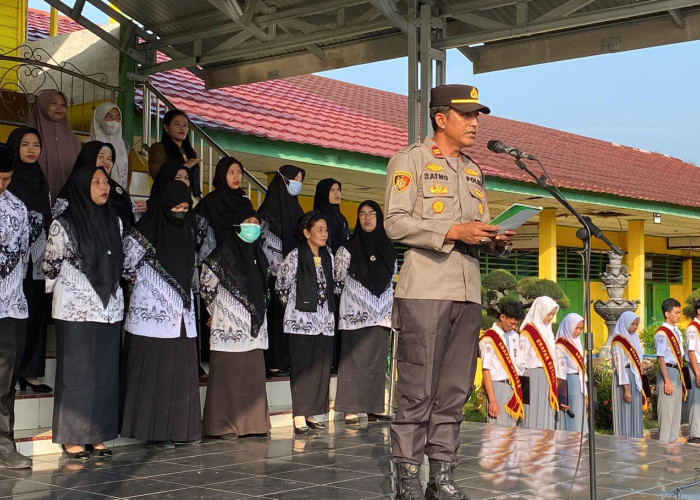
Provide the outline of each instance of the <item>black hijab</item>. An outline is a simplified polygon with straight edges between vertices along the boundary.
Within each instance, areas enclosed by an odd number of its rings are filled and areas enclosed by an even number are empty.
[[[220,281],[222,285],[237,301],[241,303],[250,314],[251,318],[251,336],[256,338],[265,318],[268,295],[267,275],[269,266],[259,240],[252,243],[245,242],[234,233],[234,237],[226,238],[205,261]],[[260,217],[251,207],[238,210],[232,223],[240,224],[249,217]],[[237,228],[236,233],[241,229]]]
[[[188,168],[183,165],[182,161],[177,161],[167,160],[161,167],[155,177],[151,189],[147,203],[148,207],[158,205],[158,200],[162,192],[165,185],[169,182],[176,179],[175,178],[177,174],[180,170],[185,170],[189,176],[190,173]]]
[[[189,120],[186,114],[182,110],[172,109],[165,114],[163,120],[163,126],[161,143],[163,144],[167,160],[177,162],[181,164],[190,159],[197,158],[197,155],[190,142],[189,133],[182,142],[182,151],[165,129],[165,125],[169,125],[172,119],[177,116],[183,116]],[[188,169],[190,178],[190,184],[192,192],[195,197],[200,197],[202,194],[199,187],[200,171],[200,163]],[[186,157],[183,157],[183,150]]]
[[[98,170],[107,175],[103,168],[92,169],[80,168],[72,172],[62,192],[69,204],[66,210],[58,219],[69,235],[78,260],[80,269],[87,277],[105,307],[108,305],[110,298],[118,287],[124,258],[121,235],[117,218],[109,203],[98,205],[92,201],[90,193],[92,179]]]
[[[32,163],[26,163],[21,160],[19,151],[22,140],[26,134],[34,134],[38,137],[41,145],[41,136],[37,129],[25,126],[21,126],[12,131],[8,137],[7,144],[14,154],[12,180],[7,189],[24,203],[28,211],[34,211],[43,215],[43,226],[46,230],[50,226],[52,218],[49,194],[49,186],[45,176],[39,165],[38,160]]]
[[[252,204],[242,188],[232,189],[227,183],[227,173],[232,165],[237,164],[242,169],[242,164],[236,159],[232,157],[223,157],[217,164],[214,176],[214,191],[208,193],[196,207],[196,212],[207,220],[214,231],[217,245],[221,244],[235,234],[233,226],[240,217],[240,212],[244,210],[248,211],[252,210]]]
[[[322,180],[317,184],[315,193],[313,209],[320,211],[324,216],[328,225],[328,230],[329,238],[327,244],[331,249],[335,253],[340,246],[349,238],[349,228],[347,220],[340,210],[340,204],[331,204],[329,201],[329,196],[331,189],[334,184],[338,184],[339,188],[342,188],[341,183],[334,179],[328,178]]]
[[[185,308],[189,309],[191,302],[191,292],[195,258],[194,221],[190,211],[183,221],[175,222],[168,215],[173,207],[184,202],[191,204],[191,196],[188,188],[183,182],[172,180],[166,184],[159,198],[158,204],[150,207],[134,228],[137,240],[139,240],[139,234],[145,238],[152,248],[146,248],[155,258],[154,268],[162,273],[164,278],[178,293],[182,299]]]
[[[298,225],[297,234],[301,242],[298,246],[298,262],[296,279],[297,293],[295,306],[297,310],[307,312],[316,312],[319,304],[319,289],[313,253],[303,233],[303,229],[311,230],[314,225],[325,218],[319,211],[315,210],[304,215]],[[334,287],[332,261],[332,257],[325,246],[318,249],[326,285],[326,300],[329,312],[335,312]]]
[[[111,187],[108,202],[114,211],[122,221],[123,227],[126,232],[135,224],[135,219],[132,208],[132,204],[128,191],[108,175],[108,179]],[[81,151],[77,157],[74,169],[86,167],[94,168],[97,164],[97,158],[101,150],[106,147],[111,150],[113,163],[116,162],[116,150],[112,144],[99,141],[90,141],[83,144]]]
[[[296,196],[292,196],[288,193],[286,180],[293,180],[301,172],[303,181],[305,177],[305,169],[292,165],[283,165],[277,172],[270,183],[264,199],[258,211],[263,220],[268,223],[270,231],[281,239],[284,257],[292,250],[298,246],[298,240],[296,236],[297,227],[301,218],[304,214]]]
[[[358,206],[358,216],[352,237],[343,245],[351,255],[351,259],[348,274],[360,283],[378,298],[392,285],[397,255],[391,241],[386,234],[383,224],[383,214],[380,207],[375,201],[365,200]],[[362,229],[359,212],[365,206],[376,212],[376,228],[371,232],[367,232]]]

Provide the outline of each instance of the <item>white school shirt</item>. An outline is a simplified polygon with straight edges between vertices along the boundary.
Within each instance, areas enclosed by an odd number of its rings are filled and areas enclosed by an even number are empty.
[[[245,352],[257,349],[268,349],[267,319],[264,317],[256,337],[251,336],[251,317],[249,311],[221,284],[219,279],[206,263],[202,267],[202,272],[200,282],[201,296],[205,303],[211,318],[210,350],[225,352]]]
[[[685,333],[686,335],[686,347],[685,360],[689,362],[688,352],[691,351],[695,352],[696,361],[700,362],[700,354],[698,351],[700,345],[698,337],[700,332],[698,332],[697,328],[691,323],[686,329]]]
[[[23,279],[25,272],[24,261],[27,257],[29,249],[30,228],[26,206],[14,195],[6,190],[0,195],[0,249],[6,249],[7,253],[0,251],[0,265],[6,275],[5,279],[0,279],[0,318],[8,318],[23,319],[28,317],[28,308],[26,298],[23,291]]]
[[[678,363],[669,344],[666,334],[662,332],[657,332],[654,337],[654,341],[656,350],[656,355],[664,358],[665,363],[677,365]],[[678,342],[680,350],[681,360],[682,362],[684,351],[683,344],[684,346],[682,335],[677,326],[673,326],[665,322],[661,325],[673,332]]]
[[[46,278],[46,293],[53,292],[52,311],[52,317],[59,320],[81,322],[96,322],[113,324],[122,320],[124,307],[123,293],[121,287],[117,286],[108,303],[105,307],[86,275],[80,269],[80,263],[75,253],[74,244],[70,239],[65,229],[58,220],[54,220],[50,227],[43,263],[43,271]],[[121,234],[121,220],[117,218]]]
[[[492,381],[509,381],[508,373],[501,362],[500,358],[494,349],[493,344],[490,340],[484,338],[479,342],[479,346],[482,362],[482,369],[490,371]],[[497,333],[504,342],[507,348],[512,361],[519,375],[517,360],[520,341],[520,335],[513,330],[505,333],[496,322],[490,328]]]
[[[323,269],[320,265],[316,268],[317,280],[320,290],[320,302],[316,312],[298,311],[295,306],[297,293],[296,288],[296,282],[298,263],[298,249],[294,249],[284,259],[278,273],[276,284],[276,290],[282,303],[285,307],[283,322],[283,331],[290,334],[319,335],[334,336],[335,322],[333,313],[328,310],[328,300],[334,300],[333,294],[334,288],[331,277],[329,287],[325,284]],[[330,249],[325,247],[330,254]]]
[[[391,317],[393,301],[393,289],[391,285],[378,298],[358,281],[348,275],[351,259],[351,253],[342,245],[337,251],[334,262],[334,279],[336,283],[337,289],[341,291],[339,311],[339,330],[354,330],[372,326],[382,326],[391,329]],[[393,270],[396,275],[396,263]]]

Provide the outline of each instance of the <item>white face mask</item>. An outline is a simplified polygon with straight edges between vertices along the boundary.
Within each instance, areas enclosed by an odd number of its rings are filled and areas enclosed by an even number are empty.
[[[121,132],[121,123],[116,121],[103,121],[102,126],[103,130],[109,135],[114,135]]]

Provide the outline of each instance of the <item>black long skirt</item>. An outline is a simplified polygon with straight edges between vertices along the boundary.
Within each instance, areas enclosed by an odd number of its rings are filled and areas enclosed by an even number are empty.
[[[43,377],[45,373],[45,368],[47,333],[47,329],[51,308],[50,294],[45,293],[45,280],[32,280],[32,264],[30,259],[27,271],[27,277],[23,282],[23,290],[27,300],[29,313],[26,324],[26,332],[24,348],[18,355],[16,362],[17,378],[35,377]]]
[[[126,361],[121,436],[148,441],[171,441],[186,442],[201,439],[201,418],[196,338],[186,338],[183,325],[181,336],[177,338],[165,339],[134,335],[127,332],[125,347]]]
[[[293,416],[308,416],[324,414],[329,411],[329,393],[331,362],[333,346],[333,336],[315,335],[289,334],[291,366],[291,372],[290,381],[293,411]]]
[[[56,373],[52,441],[63,444],[86,444],[99,443],[115,439],[118,434],[119,404],[119,364],[121,333],[121,323],[79,322],[56,320]]]
[[[256,349],[246,352],[229,352],[211,351],[211,360],[203,419],[203,435],[218,436],[231,433],[242,435],[267,433],[271,428],[266,393],[266,382],[263,350]]]
[[[342,336],[341,355],[337,381],[337,393],[334,410],[339,411],[356,413],[360,412],[375,413],[380,413],[384,411],[384,399],[389,329],[381,326],[373,326],[355,330],[344,330]]]
[[[268,349],[264,351],[265,365],[268,370],[286,370],[290,369],[290,341],[289,337],[283,330],[284,305],[280,301],[276,293],[271,293],[270,301],[266,312],[269,340],[269,345]],[[268,281],[269,289],[275,291],[276,277],[272,276]]]

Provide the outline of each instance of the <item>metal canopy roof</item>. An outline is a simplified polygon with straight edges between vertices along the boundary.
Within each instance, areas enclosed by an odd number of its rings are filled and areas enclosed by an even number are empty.
[[[188,68],[203,77],[209,89],[303,74],[409,55],[409,31],[421,29],[421,5],[431,4],[431,58],[439,59],[440,51],[456,47],[473,62],[475,72],[479,72],[699,39],[700,35],[700,0],[438,0],[431,2],[411,0],[114,0],[108,5],[104,0],[76,0],[72,8],[60,0],[46,0],[50,5],[94,31],[100,29],[81,16],[82,6],[88,1],[126,26],[127,39],[107,41],[141,62],[140,71],[147,74],[178,68]],[[154,57],[156,50],[168,55],[169,61]]]

